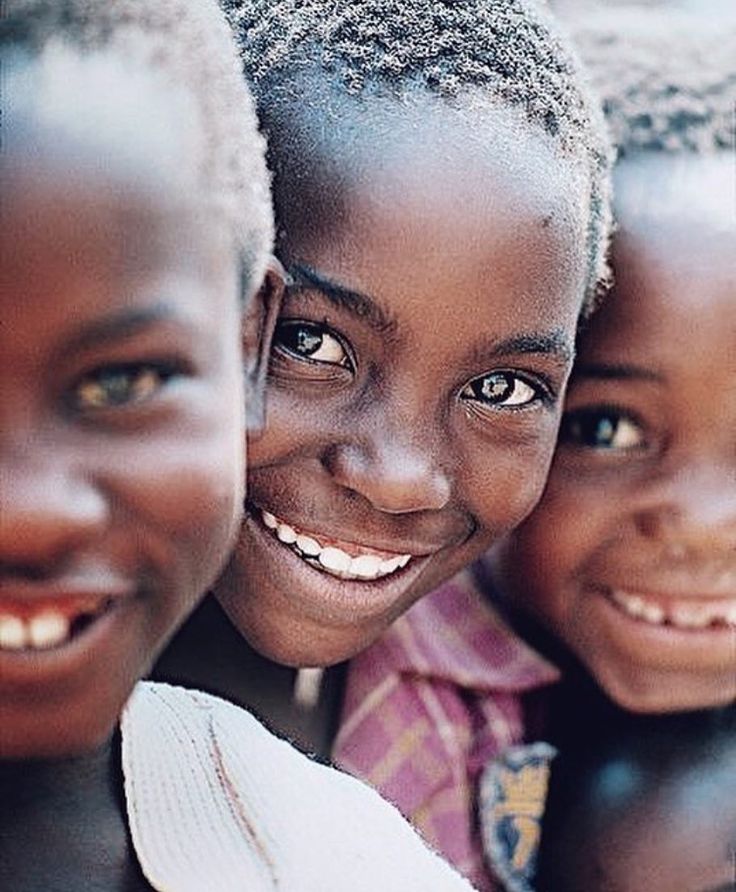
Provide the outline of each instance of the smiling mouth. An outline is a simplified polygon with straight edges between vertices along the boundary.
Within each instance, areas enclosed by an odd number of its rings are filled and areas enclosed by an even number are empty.
[[[0,652],[38,652],[54,650],[66,645],[82,633],[112,607],[113,599],[106,596],[86,596],[82,598],[43,600],[31,603],[4,599],[0,603]]]
[[[643,593],[620,590],[609,590],[607,594],[611,602],[629,617],[653,626],[667,626],[681,630],[730,629],[736,631],[736,599],[720,599],[702,600],[679,598],[658,599]]]
[[[300,530],[286,523],[267,511],[256,508],[255,512],[263,525],[277,540],[313,568],[340,579],[366,582],[391,576],[408,565],[414,556],[410,554],[395,554],[364,549],[352,544],[349,552],[312,533]]]

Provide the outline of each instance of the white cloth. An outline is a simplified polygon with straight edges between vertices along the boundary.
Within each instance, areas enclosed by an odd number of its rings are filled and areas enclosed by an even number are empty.
[[[148,882],[159,892],[373,892],[470,892],[471,886],[423,843],[395,809],[362,783],[338,771],[312,761],[269,732],[248,712],[210,695],[162,684],[140,682],[126,707],[121,721],[123,768],[129,822],[136,853]]]

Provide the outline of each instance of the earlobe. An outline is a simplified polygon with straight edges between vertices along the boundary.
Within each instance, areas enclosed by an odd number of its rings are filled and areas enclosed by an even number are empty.
[[[272,255],[267,267],[263,282],[251,300],[243,316],[242,329],[242,342],[246,373],[247,401],[247,427],[249,436],[258,436],[262,431],[265,424],[265,387],[269,358],[275,326],[279,313],[286,280],[286,274],[280,262]]]

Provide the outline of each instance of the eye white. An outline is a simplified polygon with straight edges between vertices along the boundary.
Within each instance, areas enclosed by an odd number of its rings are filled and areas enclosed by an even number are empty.
[[[536,391],[528,383],[516,377],[513,381],[513,387],[511,393],[504,399],[502,404],[508,406],[515,406],[524,405],[534,400],[536,396]]]
[[[318,348],[309,354],[309,358],[316,361],[334,364],[344,364],[347,358],[347,354],[338,339],[326,332],[321,332],[321,343]]]
[[[612,437],[609,448],[624,449],[633,448],[640,445],[642,440],[642,433],[640,428],[632,421],[625,418],[621,418],[616,425],[615,432]]]

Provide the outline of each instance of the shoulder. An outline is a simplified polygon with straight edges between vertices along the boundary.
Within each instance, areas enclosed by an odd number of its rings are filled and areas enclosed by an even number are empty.
[[[158,786],[169,776],[168,793],[187,805],[207,791],[209,819],[232,821],[228,849],[244,860],[257,860],[281,877],[285,888],[299,888],[305,892],[338,892],[349,875],[354,892],[374,890],[380,882],[384,892],[467,892],[471,888],[416,835],[397,810],[364,784],[335,769],[315,762],[275,735],[244,710],[211,695],[155,683],[140,683],[126,710],[123,725],[123,751],[129,755],[127,773],[140,778],[145,769],[150,778],[154,762]],[[131,742],[139,742],[137,758],[130,759]]]

